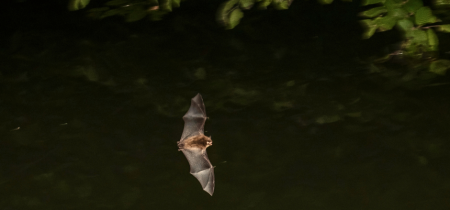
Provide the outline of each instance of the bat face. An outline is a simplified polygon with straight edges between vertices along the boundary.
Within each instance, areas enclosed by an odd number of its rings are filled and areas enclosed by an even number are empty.
[[[190,165],[190,173],[197,178],[202,186],[203,190],[207,192],[212,196],[215,187],[214,168],[209,160],[205,149],[213,144],[211,138],[204,135],[204,125],[207,118],[204,104],[201,95],[197,94],[191,101],[191,106],[183,118],[185,122],[184,128],[181,139],[178,143],[179,150],[185,155]]]

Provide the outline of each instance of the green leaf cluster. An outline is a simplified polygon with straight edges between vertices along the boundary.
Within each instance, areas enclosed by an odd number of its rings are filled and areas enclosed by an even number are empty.
[[[429,24],[435,24],[440,21],[434,14],[432,8],[423,5],[422,0],[363,0],[362,6],[377,5],[359,14],[365,18],[359,22],[365,28],[362,36],[365,40],[371,37],[377,32],[389,31],[395,27],[403,34],[404,40],[402,47],[402,54],[408,57],[419,60],[424,58],[424,54],[438,51],[439,40],[434,30],[442,32],[450,32],[450,24],[436,25]],[[172,11],[174,7],[180,7],[180,0],[110,0],[102,7],[89,10],[91,17],[104,18],[116,15],[123,16],[127,22],[132,22],[137,21],[147,17],[152,20],[159,20],[166,14]],[[284,10],[289,8],[293,0],[228,0],[220,6],[217,12],[217,21],[223,25],[226,29],[232,29],[236,27],[244,16],[244,10],[248,10],[252,8],[256,5],[256,9],[266,9],[270,6],[278,10]],[[88,4],[90,0],[69,0],[68,9],[73,11],[85,8]],[[435,7],[450,7],[449,1],[442,0],[433,2]],[[331,4],[334,0],[317,0],[322,4]],[[442,70],[429,70],[433,72],[442,72]]]
[[[433,61],[430,65],[429,71],[439,75],[445,75],[447,70],[450,69],[450,60],[441,59],[439,60]]]
[[[70,11],[74,11],[79,10],[84,8],[89,4],[90,0],[69,0],[68,6],[68,10]]]
[[[180,0],[151,0],[147,1],[141,0],[112,0],[107,2],[106,2],[104,7],[96,8],[89,10],[90,16],[94,18],[98,18],[100,19],[116,15],[123,16],[127,22],[132,22],[140,20],[147,17],[152,20],[160,20],[162,16],[170,12],[175,8],[180,6]],[[77,2],[89,2],[89,0],[71,0],[69,4],[69,10],[78,10],[84,8],[87,3],[83,4]],[[78,5],[85,5],[83,6],[76,6]]]
[[[292,1],[293,0],[229,0],[223,3],[218,10],[217,15],[217,21],[223,25],[227,29],[232,29],[237,26],[242,18],[243,18],[244,14],[242,10],[247,10],[252,8],[256,3],[258,9],[266,9],[271,6],[278,10],[283,10],[288,9]]]
[[[367,0],[363,2],[363,6],[377,4],[378,6],[359,13],[361,17],[367,18],[360,21],[360,24],[364,27],[363,38],[367,39],[373,36],[376,31],[381,32],[389,30],[395,27],[403,34],[404,41],[402,47],[402,55],[411,59],[419,61],[425,59],[431,59],[432,62],[429,63],[429,71],[439,74],[443,73],[446,66],[442,61],[435,63],[434,58],[428,58],[426,55],[436,54],[438,50],[439,40],[433,28],[442,32],[450,32],[450,25],[429,25],[434,24],[440,21],[433,13],[432,9],[423,5],[422,0],[408,0],[404,1],[398,0]]]

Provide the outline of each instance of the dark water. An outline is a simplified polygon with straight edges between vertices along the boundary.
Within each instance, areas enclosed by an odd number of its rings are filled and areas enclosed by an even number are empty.
[[[285,16],[270,16],[271,22],[242,23],[242,27],[232,31],[221,31],[208,21],[197,23],[185,16],[171,16],[164,22],[128,25],[112,21],[89,27],[73,20],[61,25],[79,23],[73,28],[59,25],[33,29],[31,22],[24,22],[22,28],[12,30],[2,47],[0,117],[0,210],[29,209],[419,209],[450,209],[449,129],[450,119],[450,103],[448,77],[442,77],[425,84],[402,85],[382,75],[370,72],[369,64],[362,62],[358,56],[362,42],[356,38],[360,32],[345,28],[340,31],[324,23],[334,18],[331,12],[327,15],[301,16],[300,27],[283,26]],[[188,162],[176,146],[183,128],[182,117],[190,104],[190,99],[198,93],[203,95],[207,111],[206,134],[212,136],[214,146],[207,148],[210,160],[216,167],[216,188],[213,198],[202,190],[200,184],[189,172]],[[307,32],[297,29],[307,27]]]

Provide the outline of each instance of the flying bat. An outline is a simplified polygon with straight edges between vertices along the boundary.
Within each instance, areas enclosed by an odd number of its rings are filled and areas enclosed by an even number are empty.
[[[191,105],[188,111],[183,117],[185,123],[183,132],[180,141],[178,141],[178,145],[179,151],[182,151],[186,157],[190,165],[190,173],[198,179],[203,189],[212,196],[214,191],[215,184],[214,169],[207,155],[206,148],[212,145],[212,141],[211,138],[204,135],[204,126],[207,118],[204,103],[201,95],[197,94],[194,98],[191,99]]]

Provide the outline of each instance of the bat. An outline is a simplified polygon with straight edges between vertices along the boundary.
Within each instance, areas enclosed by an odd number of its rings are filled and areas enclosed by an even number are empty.
[[[206,152],[206,148],[212,145],[212,141],[211,138],[204,135],[204,126],[207,118],[204,103],[201,95],[197,94],[194,98],[191,99],[191,105],[188,111],[183,117],[184,122],[185,122],[181,140],[177,142],[179,150],[183,152],[187,159],[190,165],[190,173],[197,178],[204,190],[212,196],[213,194],[215,185],[214,168],[211,163]]]

